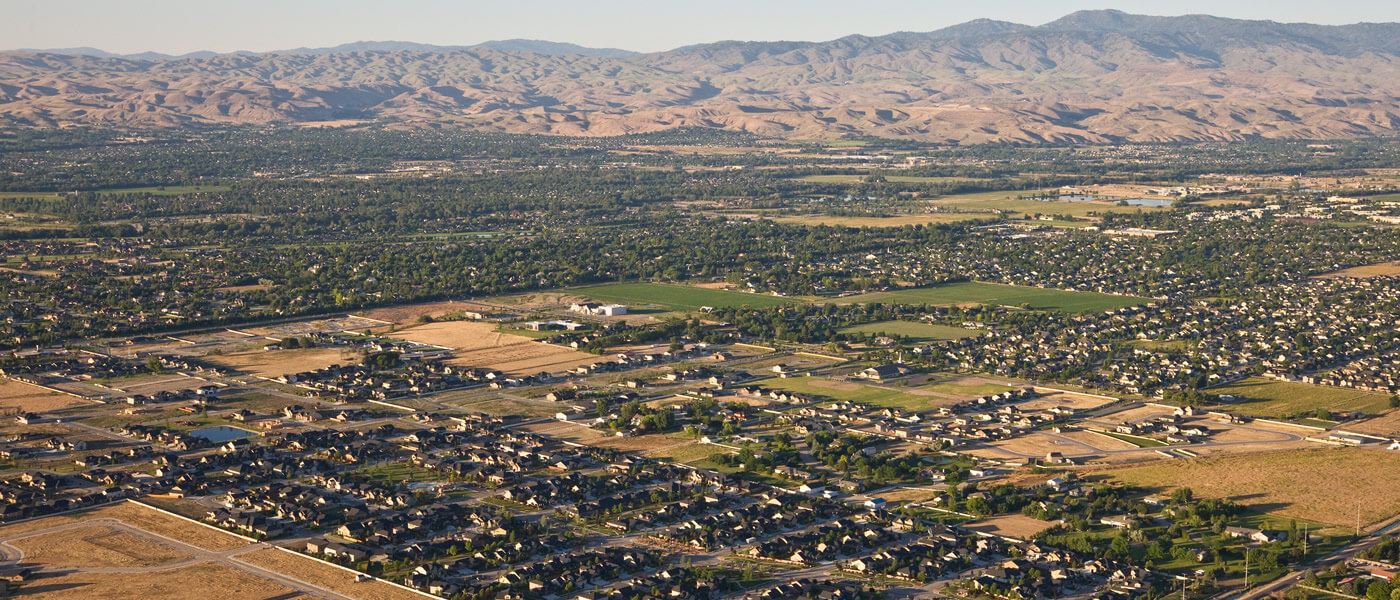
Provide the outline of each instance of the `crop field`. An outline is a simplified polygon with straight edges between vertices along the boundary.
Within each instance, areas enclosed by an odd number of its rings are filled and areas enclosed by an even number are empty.
[[[1363,525],[1383,520],[1400,512],[1400,464],[1391,453],[1369,449],[1347,448],[1326,448],[1225,456],[1199,460],[1159,461],[1148,465],[1117,468],[1100,472],[1110,479],[1145,488],[1159,496],[1181,487],[1189,487],[1200,497],[1230,498],[1258,511],[1282,517],[1306,519],[1339,526],[1354,526],[1359,508]]]
[[[8,380],[0,380],[0,407],[17,409],[26,412],[42,412],[86,403],[76,397],[48,390],[20,382]]]
[[[1287,417],[1314,414],[1319,408],[1334,412],[1360,411],[1369,414],[1377,414],[1388,410],[1390,397],[1386,394],[1333,386],[1322,386],[1299,383],[1277,381],[1254,377],[1211,389],[1212,393],[1238,396],[1240,400],[1223,404],[1228,410],[1264,417]]]
[[[327,367],[334,364],[347,364],[359,362],[360,356],[355,352],[340,348],[312,348],[308,349],[273,350],[254,350],[204,357],[207,361],[260,377],[274,378],[285,374],[302,372]]]
[[[96,525],[45,533],[39,533],[7,540],[9,544],[24,551],[26,562],[38,563],[51,567],[149,567],[163,564],[190,557],[186,553],[175,550],[109,527]]]
[[[842,329],[841,333],[898,335],[911,342],[920,343],[961,339],[978,335],[983,331],[958,327],[911,321],[881,321],[854,326]]]
[[[1095,312],[1141,304],[1152,301],[1146,298],[1105,294],[975,282],[961,282],[922,288],[912,288],[893,291],[869,293],[840,299],[840,303],[890,303],[946,305],[975,304],[1000,305],[1014,307],[1022,306],[1035,310],[1049,310],[1069,312]]]
[[[696,311],[706,306],[719,308],[744,306],[765,307],[800,302],[796,299],[678,285],[646,283],[622,283],[583,288],[571,291],[580,295],[599,301],[617,303],[640,307],[654,306],[668,310],[685,311]]]

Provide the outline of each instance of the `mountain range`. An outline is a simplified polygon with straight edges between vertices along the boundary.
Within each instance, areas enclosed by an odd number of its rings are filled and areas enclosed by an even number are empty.
[[[527,40],[508,40],[467,47],[447,47],[398,42],[363,42],[325,49],[304,48],[268,53],[112,56],[92,49],[0,52],[0,125],[46,127],[80,124],[129,127],[167,127],[254,123],[377,120],[401,127],[450,127],[511,132],[601,136],[689,127],[715,128],[789,138],[890,137],[941,143],[1089,143],[1276,138],[1319,139],[1395,134],[1400,127],[1400,24],[1313,25],[1227,19],[1208,16],[1150,17],[1111,11],[1081,11],[1038,27],[983,19],[932,32],[848,37],[822,42],[716,42],[649,54]]]

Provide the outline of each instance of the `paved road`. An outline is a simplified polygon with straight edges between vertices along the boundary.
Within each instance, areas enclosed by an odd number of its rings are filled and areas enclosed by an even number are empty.
[[[97,518],[31,531],[8,537],[0,542],[0,552],[7,566],[17,564],[24,559],[24,552],[10,543],[22,539],[74,529],[98,526],[105,526],[186,554],[189,558],[150,567],[46,567],[41,565],[37,567],[40,573],[68,573],[131,574],[164,572],[204,563],[214,563],[274,582],[302,593],[324,600],[357,600],[350,597],[288,575],[272,571],[237,559],[238,555],[274,548],[271,544],[259,542],[224,551],[210,551],[166,536],[133,526],[114,518]]]

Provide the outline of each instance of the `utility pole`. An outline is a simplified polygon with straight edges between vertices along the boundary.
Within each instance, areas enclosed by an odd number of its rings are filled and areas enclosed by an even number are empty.
[[[1245,590],[1247,593],[1250,588],[1249,577],[1249,550],[1247,546],[1244,551],[1245,555],[1245,568],[1244,572],[1245,584]]]

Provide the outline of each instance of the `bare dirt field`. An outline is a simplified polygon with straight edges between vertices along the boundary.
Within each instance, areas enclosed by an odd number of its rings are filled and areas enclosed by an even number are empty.
[[[113,389],[123,393],[155,394],[163,391],[174,392],[201,387],[209,384],[209,381],[198,377],[190,377],[174,373],[144,375],[116,380],[106,385]]]
[[[890,503],[911,503],[928,501],[942,494],[942,489],[905,487],[879,493],[879,497],[884,499]]]
[[[82,518],[112,518],[117,519],[128,525],[161,535],[198,547],[212,551],[224,551],[248,545],[250,542],[235,535],[210,528],[203,525],[186,521],[131,502],[124,502],[77,513]],[[0,530],[0,536],[7,535],[8,531]]]
[[[482,312],[496,312],[500,310],[499,306],[487,303],[468,301],[445,301],[437,302],[378,308],[361,313],[365,317],[381,321],[385,321],[403,325],[417,323],[418,319],[424,315],[434,318],[465,311]]]
[[[149,567],[165,564],[189,557],[186,553],[172,549],[106,526],[96,525],[8,540],[10,544],[22,550],[25,555],[24,561],[35,563],[48,567]]]
[[[556,372],[607,360],[603,357],[576,351],[570,348],[529,341],[502,346],[457,352],[453,358],[447,360],[449,364],[495,369],[512,374],[533,374],[543,371]]]
[[[1023,540],[1029,539],[1038,533],[1056,525],[1059,522],[1043,521],[1022,515],[1013,514],[994,517],[964,524],[963,527],[975,531]]]
[[[226,567],[212,564],[202,564],[159,573],[156,577],[149,573],[92,573],[78,572],[49,577],[27,583],[19,591],[20,596],[42,600],[70,600],[74,598],[109,600],[129,600],[135,598],[155,598],[175,600],[203,600],[215,598],[222,600],[312,600],[307,596],[267,580]]]
[[[329,333],[348,331],[359,331],[385,325],[381,322],[352,315],[351,316],[286,323],[248,329],[239,329],[244,333],[281,339],[288,337],[303,336],[318,332]]]
[[[1196,460],[1164,460],[1149,464],[1096,471],[1094,475],[1142,487],[1160,495],[1180,487],[1189,487],[1200,497],[1229,498],[1263,512],[1285,517],[1305,519],[1341,526],[1354,525],[1359,507],[1363,525],[1384,520],[1400,512],[1400,465],[1393,453],[1382,450],[1350,448],[1322,448],[1225,456]]]
[[[1114,401],[1093,396],[1068,392],[1050,392],[1021,405],[1024,410],[1029,406],[1036,406],[1043,410],[1058,406],[1071,408],[1077,410],[1092,410],[1112,403]]]
[[[1081,431],[1066,431],[1060,434],[1064,437],[1078,441],[1103,450],[1125,450],[1137,448],[1137,446],[1128,442],[1093,432],[1080,430]]]
[[[501,333],[496,330],[496,325],[492,323],[468,321],[451,321],[430,323],[414,326],[394,332],[393,337],[420,343],[441,346],[463,351],[505,346],[529,342],[533,338]]]
[[[1349,277],[1358,278],[1371,278],[1385,276],[1400,275],[1400,261],[1366,265],[1318,275],[1313,278],[1329,279]]]
[[[359,600],[423,600],[424,596],[375,580],[356,582],[356,575],[310,558],[275,549],[266,549],[239,555],[239,560],[277,572],[291,575],[304,581]]]
[[[0,384],[0,407],[17,409],[26,412],[43,412],[86,403],[78,398],[16,381],[2,380]]]
[[[1138,422],[1162,416],[1169,416],[1173,414],[1172,409],[1161,408],[1150,406],[1142,406],[1140,407],[1127,409],[1109,414],[1094,420],[1109,423],[1134,422]]]
[[[302,372],[327,367],[334,364],[346,364],[359,362],[359,353],[341,348],[312,348],[310,349],[278,350],[255,350],[205,357],[208,361],[256,376],[274,378],[285,374]]]
[[[1349,422],[1344,425],[1345,429],[1367,434],[1386,436],[1400,436],[1400,410],[1393,410],[1379,416],[1355,422]]]
[[[1060,452],[1066,455],[1081,453],[1085,450],[1080,446],[1057,439],[1051,436],[1031,433],[1010,439],[993,442],[989,445],[1011,452],[1026,455],[1043,456],[1050,452]],[[1091,443],[1094,447],[1099,447],[1098,444]]]

